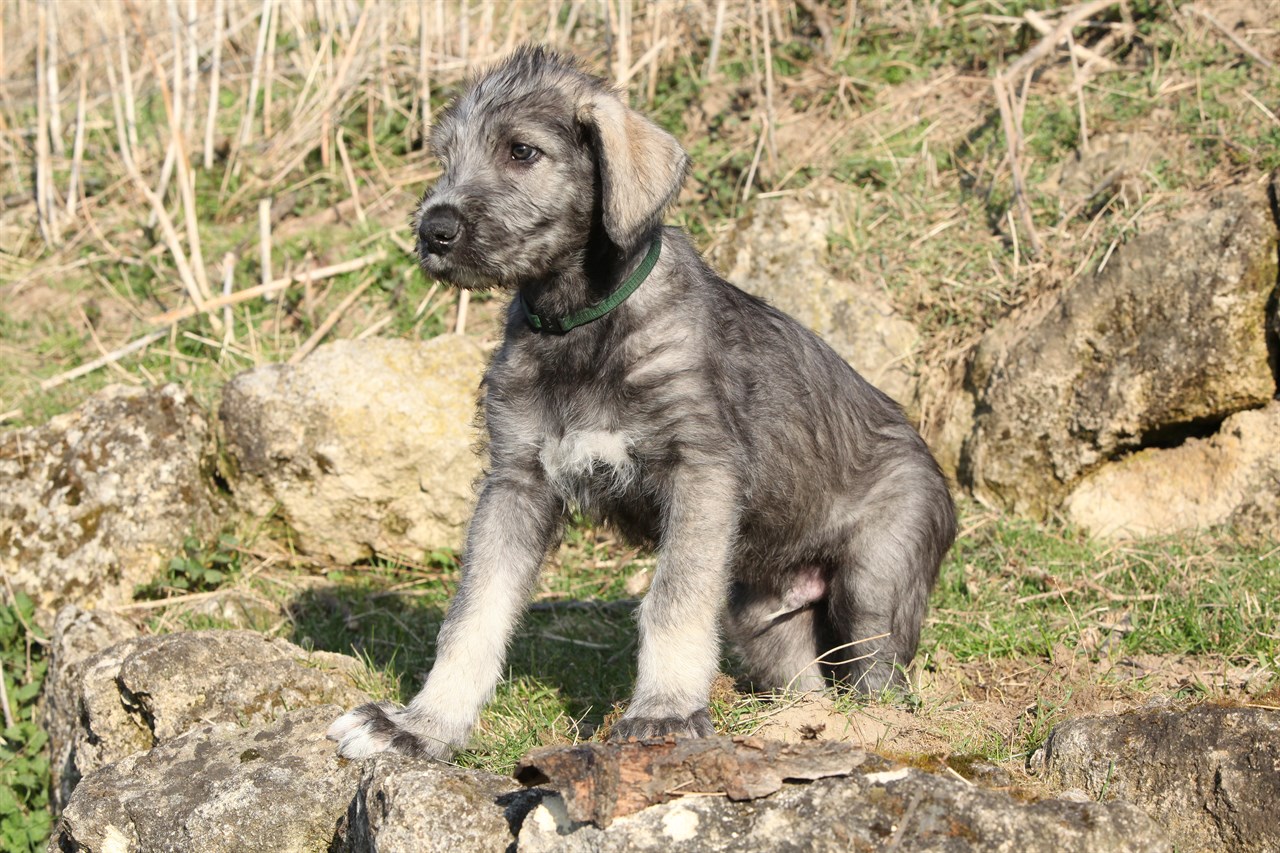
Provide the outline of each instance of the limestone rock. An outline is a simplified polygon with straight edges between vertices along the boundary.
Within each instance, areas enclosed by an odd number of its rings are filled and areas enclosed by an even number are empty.
[[[1201,425],[1216,423],[1236,412],[1265,405],[1277,391],[1266,347],[1267,302],[1277,282],[1277,233],[1265,198],[1231,191],[1216,199],[1208,210],[1136,238],[1116,251],[1102,273],[1082,280],[1047,303],[1039,317],[1013,317],[989,331],[977,350],[967,381],[976,398],[975,424],[962,453],[960,477],[979,497],[1019,512],[1042,516],[1057,506],[1075,483],[1104,462],[1146,446],[1164,444]]]
[[[133,637],[75,663],[56,659],[50,683],[57,686],[59,698],[45,724],[50,733],[52,754],[60,760],[54,767],[54,790],[58,805],[64,805],[80,779],[105,766],[168,741],[205,723],[234,722],[243,725],[268,723],[289,710],[337,702],[346,708],[369,700],[352,682],[361,665],[350,657],[324,652],[308,653],[282,639],[269,640],[248,631],[192,631],[166,635]]]
[[[416,761],[392,754],[383,754],[366,763],[357,793],[349,809],[344,830],[352,851],[391,853],[454,853],[511,849],[525,814],[541,800],[542,792],[525,790],[511,779],[476,770],[466,770],[437,762]]]
[[[0,573],[35,600],[46,624],[62,604],[73,603],[91,607],[129,602],[135,585],[149,582],[192,532],[209,533],[216,524],[216,506],[204,472],[212,468],[213,448],[209,422],[201,406],[181,387],[170,385],[152,389],[112,386],[99,392],[74,411],[55,417],[46,425],[0,433]]]
[[[387,339],[336,342],[319,348],[299,365],[270,365],[241,374],[226,386],[219,414],[232,487],[238,502],[254,513],[265,514],[277,506],[298,535],[297,546],[303,550],[349,563],[379,553],[418,557],[431,548],[459,545],[474,502],[473,484],[482,467],[475,450],[479,435],[474,425],[478,390],[486,360],[479,347],[464,337],[448,335],[423,342]]]
[[[687,796],[618,819],[606,828],[571,821],[559,796],[549,796],[524,819],[517,848],[524,853],[547,851],[738,851],[745,850],[832,851],[899,849],[915,851],[1089,851],[1173,851],[1162,830],[1136,808],[1126,803],[1101,804],[1048,800],[1027,804],[1001,793],[914,769],[855,772],[849,777],[821,779],[805,785],[789,784],[768,797],[737,802],[718,797]]]
[[[738,224],[727,245],[713,258],[731,283],[769,302],[814,331],[865,378],[904,406],[913,406],[916,394],[915,352],[920,335],[914,324],[897,314],[886,294],[871,284],[834,279],[831,269],[829,237],[843,228],[842,215],[833,192],[820,190],[794,196],[756,200],[747,219]]]
[[[77,788],[51,838],[49,851],[183,851],[187,853],[261,853],[316,853],[344,847],[336,829],[349,804],[360,773],[359,765],[339,758],[324,733],[329,721],[346,709],[333,705],[287,712],[264,729],[241,728],[232,723],[205,724],[147,751],[130,755],[87,776]]]
[[[1216,434],[1206,439],[1191,439],[1176,448],[1144,450],[1101,468],[1082,480],[1065,502],[1068,518],[1096,536],[1109,537],[1161,535],[1227,524],[1247,539],[1280,541],[1280,400],[1262,409],[1242,412],[1225,420]]]
[[[1037,759],[1051,784],[1082,789],[1092,797],[1133,802],[1166,828],[1180,851],[1280,851],[1280,823],[1276,816],[1276,805],[1280,800],[1280,711],[1257,707],[1231,707],[1205,704],[1186,710],[1160,708],[1139,710],[1112,717],[1083,717],[1056,726]]]
[[[69,604],[58,612],[51,637],[50,666],[42,694],[40,719],[50,738],[51,796],[55,812],[65,805],[79,777],[74,760],[74,747],[76,734],[81,724],[80,712],[81,700],[85,687],[81,663],[107,648],[138,635],[138,630],[125,619],[108,611],[86,611]]]

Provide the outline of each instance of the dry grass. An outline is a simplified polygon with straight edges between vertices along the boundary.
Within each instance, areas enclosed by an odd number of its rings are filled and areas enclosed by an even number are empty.
[[[104,381],[186,381],[214,395],[224,377],[252,364],[295,357],[326,336],[425,333],[466,323],[466,306],[451,294],[418,313],[410,236],[401,232],[415,196],[435,173],[421,146],[423,128],[468,71],[485,66],[522,41],[540,41],[573,52],[630,92],[633,101],[681,134],[698,164],[676,215],[709,247],[754,196],[791,193],[817,181],[837,182],[852,201],[845,233],[831,235],[843,273],[881,285],[924,330],[920,362],[938,374],[919,408],[927,429],[943,421],[949,394],[979,334],[997,318],[1095,268],[1124,240],[1172,207],[1171,194],[1260,173],[1273,163],[1280,124],[1266,86],[1275,83],[1276,28],[1212,8],[1135,10],[1102,0],[1055,12],[1020,3],[996,14],[987,4],[893,0],[865,5],[777,0],[636,3],[631,0],[334,4],[320,0],[119,0],[83,16],[46,0],[13,0],[0,11],[0,277],[4,302],[0,417],[11,424],[36,421],[73,404]],[[1118,131],[1156,134],[1160,156],[1128,161],[1081,197],[1054,184],[1063,163]],[[327,280],[315,272],[380,253],[372,268]],[[101,369],[64,385],[70,371],[93,360]],[[486,335],[484,305],[472,308],[471,330]],[[377,286],[346,303],[352,289],[371,274]]]

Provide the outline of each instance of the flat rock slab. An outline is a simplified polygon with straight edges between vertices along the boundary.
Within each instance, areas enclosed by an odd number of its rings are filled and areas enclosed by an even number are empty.
[[[333,744],[323,737],[328,723],[346,708],[332,705],[289,712],[264,729],[245,729],[231,724],[207,725],[96,771],[81,781],[56,828],[49,852],[90,851],[94,853],[181,851],[185,853],[319,853],[343,846],[338,826],[349,805],[360,775],[360,766],[337,757]]]
[[[524,819],[517,848],[524,853],[547,851],[771,851],[913,851],[989,851],[1108,853],[1112,851],[1173,851],[1162,830],[1134,806],[1122,803],[1101,804],[1048,800],[1027,804],[999,791],[987,790],[915,769],[903,768],[871,771],[862,766],[848,776],[820,779],[808,784],[786,784],[770,796],[734,802],[723,796],[701,796],[690,787],[688,795],[614,820],[607,828],[571,820],[564,801],[551,795]]]
[[[1225,420],[1216,434],[1205,439],[1191,439],[1176,448],[1149,448],[1106,465],[1081,481],[1063,505],[1069,518],[1095,536],[1115,538],[1174,534],[1226,524],[1239,536],[1257,542],[1280,541],[1280,400],[1260,409],[1241,412]]]
[[[136,585],[149,582],[181,548],[185,537],[214,530],[218,513],[205,473],[213,467],[212,431],[206,413],[187,391],[173,384],[158,388],[107,387],[73,411],[54,418],[43,426],[0,432],[0,574],[36,601],[41,619],[47,625],[61,605],[71,603],[92,607],[129,602]]]
[[[417,557],[435,548],[458,546],[475,499],[473,484],[482,470],[477,453],[476,400],[487,357],[474,342],[462,336],[444,335],[425,342],[383,339],[337,342],[320,347],[299,365],[267,365],[239,375],[225,386],[219,416],[224,443],[226,473],[238,504],[257,515],[278,510],[296,533],[299,550],[350,563],[378,553]]]
[[[1167,828],[1180,851],[1280,851],[1280,710],[1252,707],[1234,707],[1204,704],[1187,710],[1144,709],[1110,717],[1082,717],[1056,726],[1037,759],[1050,784],[1085,790],[1091,797],[1122,800],[1136,804]]]
[[[267,724],[290,710],[334,703],[347,707],[369,700],[354,684],[353,675],[363,668],[354,658],[323,652],[308,652],[282,639],[270,640],[248,631],[195,631],[128,639],[79,661],[58,659],[51,677],[51,715],[44,721],[51,735],[55,800],[64,804],[78,782],[98,769],[172,739],[207,723]]]
[[[367,762],[343,829],[351,852],[358,853],[462,853],[466,851],[499,851],[511,849],[525,815],[542,800],[543,791],[527,791],[512,779],[476,770],[466,770],[438,762],[426,762],[393,755],[380,755]]]

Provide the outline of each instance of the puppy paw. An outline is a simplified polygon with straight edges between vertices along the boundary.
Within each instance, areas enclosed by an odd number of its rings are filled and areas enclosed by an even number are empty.
[[[333,722],[325,734],[328,739],[338,742],[338,753],[345,758],[355,760],[365,758],[381,752],[393,752],[412,757],[445,760],[452,756],[454,749],[445,740],[424,737],[408,729],[403,722],[405,711],[388,702],[365,704],[354,709]]]
[[[687,737],[706,737],[714,735],[714,728],[707,708],[703,708],[685,717],[674,716],[660,717],[624,717],[614,724],[608,739],[611,742],[623,742],[635,739],[642,739],[672,735]]]

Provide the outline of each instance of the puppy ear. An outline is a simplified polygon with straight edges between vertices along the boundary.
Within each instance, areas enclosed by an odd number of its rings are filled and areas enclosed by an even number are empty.
[[[689,167],[689,158],[673,136],[626,105],[612,92],[598,91],[579,109],[579,120],[591,129],[602,181],[603,222],[610,239],[625,250],[632,249],[645,234],[660,223],[664,212],[680,191]]]

